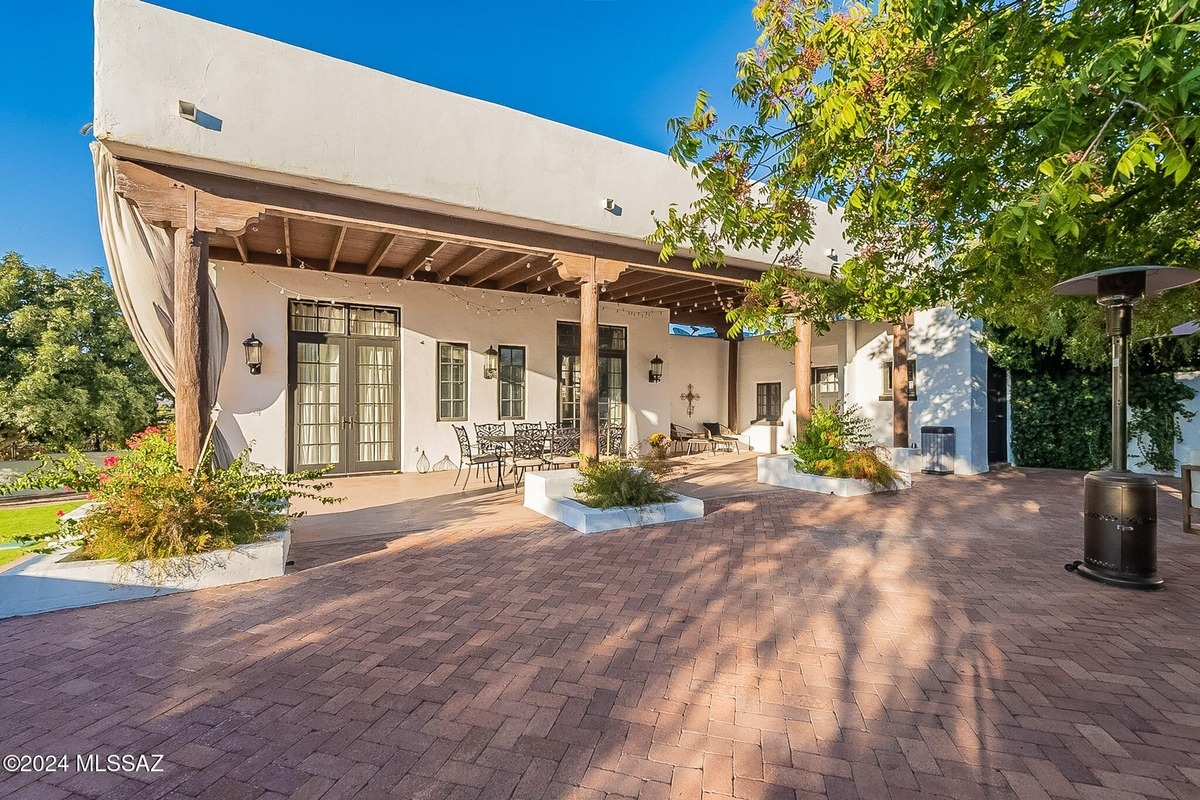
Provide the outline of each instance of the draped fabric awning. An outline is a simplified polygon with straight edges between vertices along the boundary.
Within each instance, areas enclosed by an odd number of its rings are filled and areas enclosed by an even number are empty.
[[[102,241],[117,300],[134,339],[152,371],[171,395],[175,394],[173,246],[170,231],[147,221],[135,204],[118,193],[116,160],[102,144],[93,141],[91,148],[95,173],[99,223]],[[216,332],[206,367],[214,398],[228,349],[229,334],[214,289],[209,283],[209,330]],[[213,435],[215,457],[219,464],[228,464],[232,456],[218,428]]]

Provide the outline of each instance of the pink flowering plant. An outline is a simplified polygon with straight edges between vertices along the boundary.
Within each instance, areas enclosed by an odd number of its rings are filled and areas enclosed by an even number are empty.
[[[245,450],[227,467],[212,466],[207,450],[197,470],[184,470],[177,461],[173,426],[149,428],[126,441],[127,450],[106,457],[99,466],[74,449],[63,458],[44,459],[39,467],[0,487],[0,494],[27,489],[63,488],[83,492],[96,504],[80,520],[60,519],[59,530],[33,542],[44,552],[74,541],[79,558],[112,559],[124,563],[145,560],[157,562],[174,557],[186,557],[257,541],[285,527],[289,518],[302,515],[289,513],[289,502],[298,497],[325,503],[339,502],[322,494],[331,484],[319,481],[327,470],[287,474],[253,463]]]

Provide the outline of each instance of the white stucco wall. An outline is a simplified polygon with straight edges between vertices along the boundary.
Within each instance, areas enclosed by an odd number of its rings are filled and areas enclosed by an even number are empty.
[[[670,336],[670,355],[664,368],[664,381],[670,385],[671,417],[673,422],[698,431],[706,421],[726,424],[728,397],[728,340],[716,338]],[[687,401],[680,398],[688,389],[689,383],[701,398],[694,402],[693,415],[687,415]]]
[[[287,301],[296,296],[348,302],[401,308],[400,374],[402,471],[413,471],[422,448],[432,463],[447,455],[457,462],[458,449],[451,422],[436,422],[437,341],[465,342],[469,348],[467,429],[475,439],[470,423],[498,421],[497,381],[482,379],[484,352],[491,344],[524,345],[527,359],[527,422],[557,419],[556,356],[556,322],[579,320],[578,301],[561,298],[542,298],[513,293],[487,292],[427,284],[335,276],[328,281],[318,272],[218,262],[212,272],[232,343],[222,375],[218,399],[222,407],[220,429],[235,450],[253,442],[253,459],[283,469],[288,461]],[[670,381],[650,385],[645,374],[654,355],[670,352],[667,312],[602,302],[600,323],[628,328],[628,441],[635,442],[669,427],[671,408]],[[249,375],[239,343],[253,331],[264,344],[262,374]],[[479,306],[503,310],[489,316]]]
[[[311,187],[474,219],[507,223],[642,247],[653,228],[651,209],[664,214],[673,202],[685,206],[698,196],[694,178],[668,156],[497,105],[448,92],[136,0],[95,0],[95,135],[116,154],[297,186]],[[846,253],[839,218],[818,205],[816,236],[803,261],[810,271],[828,273],[827,247]],[[210,119],[203,125],[179,117],[178,102],[188,101]],[[761,252],[735,252],[729,263],[770,262]],[[621,208],[619,216],[604,209],[608,198]]]
[[[951,308],[916,312],[910,336],[910,356],[917,360],[917,399],[910,403],[910,430],[913,442],[919,446],[921,426],[952,426],[956,434],[956,473],[973,474],[987,471],[986,385],[987,358],[976,342],[981,327],[978,321],[959,318]],[[814,367],[837,366],[846,402],[858,405],[873,424],[873,435],[878,444],[892,445],[892,406],[890,398],[883,398],[883,365],[892,359],[890,325],[845,321],[835,324],[828,333],[813,340],[812,361]],[[792,354],[754,337],[743,342],[739,392],[739,422],[743,430],[755,416],[757,382],[781,382],[784,404],[779,443],[786,447],[794,437],[794,370]]]

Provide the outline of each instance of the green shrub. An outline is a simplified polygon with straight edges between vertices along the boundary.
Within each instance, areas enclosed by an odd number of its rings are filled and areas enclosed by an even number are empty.
[[[863,479],[880,489],[895,489],[898,483],[898,477],[894,469],[880,458],[876,448],[871,445],[871,424],[857,406],[839,404],[832,406],[815,405],[810,420],[791,447],[797,471],[829,477]]]
[[[573,485],[579,502],[594,508],[635,507],[674,501],[677,497],[661,483],[660,474],[649,468],[614,457],[599,459],[584,458],[579,464],[580,480]]]
[[[288,506],[292,498],[303,497],[329,504],[338,500],[321,495],[330,483],[314,483],[325,471],[287,474],[252,463],[244,450],[227,468],[216,468],[206,463],[191,472],[182,469],[176,459],[173,427],[150,428],[127,441],[128,451],[106,457],[99,468],[74,449],[64,458],[44,460],[40,467],[0,487],[0,493],[37,488],[65,488],[85,492],[97,505],[82,520],[61,522],[59,531],[41,537],[44,550],[68,540],[79,542],[78,558],[111,559],[124,563],[145,560],[160,562],[158,577],[163,577],[161,561],[174,557],[186,557],[257,541],[285,527],[289,517]]]

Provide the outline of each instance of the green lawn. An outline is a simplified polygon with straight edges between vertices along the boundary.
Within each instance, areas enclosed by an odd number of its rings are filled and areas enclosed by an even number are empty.
[[[11,509],[0,509],[0,545],[28,535],[54,530],[57,525],[59,511],[70,511],[83,504],[77,501],[55,504],[51,504]],[[21,556],[25,551],[21,549],[2,549],[0,553],[0,566]]]

